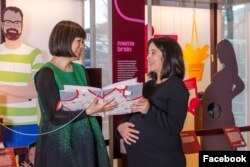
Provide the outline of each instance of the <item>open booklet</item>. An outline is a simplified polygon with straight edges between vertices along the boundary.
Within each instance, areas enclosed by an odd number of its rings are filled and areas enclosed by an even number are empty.
[[[63,110],[70,111],[83,110],[87,108],[91,103],[95,97],[98,97],[99,103],[103,103],[103,101],[107,99],[114,98],[115,103],[118,103],[118,107],[113,110],[107,111],[100,113],[94,115],[98,116],[113,115],[118,115],[130,113],[132,112],[130,108],[131,103],[135,100],[141,97],[142,95],[143,84],[138,82],[136,78],[132,79],[131,79],[119,82],[100,88],[85,86],[65,85],[64,90],[60,90],[60,97],[61,99],[57,106],[57,110],[58,109],[62,108]]]

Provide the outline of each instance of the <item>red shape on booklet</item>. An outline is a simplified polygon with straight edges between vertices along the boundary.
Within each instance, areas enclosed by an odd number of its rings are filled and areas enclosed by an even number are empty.
[[[60,101],[57,105],[57,110],[61,108],[64,110],[70,111],[83,110],[88,107],[88,106],[93,100],[93,99],[97,97],[99,101],[99,103],[102,103],[107,99],[115,98],[115,103],[118,103],[118,107],[112,110],[113,111],[108,111],[101,113],[99,113],[95,116],[116,115],[127,114],[132,112],[130,108],[130,106],[134,100],[136,100],[143,96],[142,95],[143,83],[139,83],[136,78],[133,79],[127,80],[111,84],[102,88],[98,88],[94,87],[86,86],[64,85],[64,90],[60,90],[60,96],[61,100]]]

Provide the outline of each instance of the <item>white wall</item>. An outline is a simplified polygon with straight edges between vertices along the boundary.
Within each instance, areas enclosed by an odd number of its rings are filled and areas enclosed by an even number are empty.
[[[24,26],[23,33],[21,37],[25,43],[27,43],[35,47],[39,48],[42,52],[45,62],[50,58],[49,54],[48,45],[49,36],[52,29],[56,23],[62,20],[69,20],[74,21],[83,26],[83,0],[6,0],[6,6],[14,6],[19,7],[22,11],[24,15]]]
[[[155,34],[176,34],[178,37],[178,41],[183,49],[185,48],[185,44],[191,42],[192,32],[193,18],[194,10],[196,17],[196,24],[199,42],[200,48],[206,44],[210,45],[210,13],[209,9],[187,8],[172,7],[160,6],[152,6],[152,25],[154,28]],[[210,82],[210,60],[208,57],[204,62],[205,64],[202,81],[198,82],[198,91],[204,91]],[[210,47],[209,49],[209,56],[210,54]]]

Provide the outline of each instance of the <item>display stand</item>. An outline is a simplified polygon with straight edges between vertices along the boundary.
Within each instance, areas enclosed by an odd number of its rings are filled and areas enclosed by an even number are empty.
[[[199,105],[195,112],[196,113],[195,118],[195,132],[196,136],[200,136],[202,141],[202,136],[220,135],[225,135],[224,129],[227,127],[221,128],[215,128],[207,129],[203,129],[202,126],[203,120],[202,122],[203,114],[203,110],[202,105]],[[240,127],[238,127],[236,128],[240,131],[238,132],[243,132],[250,131],[250,126],[244,126]],[[201,100],[203,95],[204,94],[200,93],[198,95],[199,97],[200,102]],[[201,150],[205,149],[201,147]],[[226,139],[226,136],[225,137]]]
[[[208,129],[196,130],[195,132],[197,136],[204,136],[211,135],[224,134],[223,128],[217,128],[215,129]],[[241,126],[243,127],[239,127],[240,132],[243,132],[250,131],[250,126]]]
[[[195,131],[191,130],[187,130],[189,131],[182,131],[180,135],[182,140],[182,147],[185,154],[190,154],[199,152],[201,150],[201,146],[200,145],[197,137]]]

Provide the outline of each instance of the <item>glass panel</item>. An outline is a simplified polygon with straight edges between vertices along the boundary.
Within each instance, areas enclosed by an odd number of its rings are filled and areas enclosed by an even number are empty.
[[[86,31],[87,33],[87,37],[85,41],[85,66],[87,67],[91,67],[91,66],[102,69],[102,84],[103,86],[107,85],[111,83],[112,74],[111,65],[112,60],[111,55],[109,49],[109,40],[108,36],[109,32],[108,11],[108,0],[94,0],[96,1],[85,0],[84,3],[85,26]],[[105,139],[109,139],[108,126],[108,117],[102,118],[103,132]],[[94,38],[92,37],[90,32],[94,32]],[[95,6],[94,10],[89,10],[94,8],[93,7],[89,5],[95,5]],[[93,26],[95,30],[90,31]],[[94,52],[93,52],[92,47],[94,46]],[[95,22],[92,22],[94,18]],[[91,24],[95,24],[96,25],[91,25]],[[95,53],[92,55],[90,54]]]
[[[89,67],[91,66],[90,49],[90,2],[89,0],[85,0],[84,3],[84,29],[86,30],[87,36],[85,42],[85,61],[84,63],[85,67]]]
[[[111,54],[107,54],[109,53],[108,47],[109,49],[109,40],[108,36],[109,32],[108,33],[109,28],[108,15],[108,0],[96,0],[96,49],[96,53],[95,58],[96,62],[95,63],[97,68],[102,68],[102,83],[104,86],[113,82],[109,79],[112,78],[111,65],[112,59]],[[109,139],[109,130],[108,132],[109,126],[108,117],[104,117],[102,120],[103,130],[103,134],[105,139]]]
[[[247,90],[249,90],[248,81],[249,83],[248,74],[248,61],[249,63],[248,56],[249,54],[247,49],[249,45],[248,38],[249,38],[248,34],[249,34],[248,28],[249,24],[249,13],[250,5],[238,5],[236,6],[228,6],[223,8],[222,13],[222,30],[221,28],[222,39],[228,39],[232,42],[235,52],[237,61],[238,69],[238,74],[243,81],[245,85],[244,91],[234,98],[232,104],[232,110],[234,114],[237,127],[238,126],[248,126],[248,104],[247,106],[248,98],[248,94]],[[242,133],[246,141],[247,141],[247,133]]]
[[[102,83],[103,81],[103,85],[106,85],[110,83],[110,78],[112,78],[111,66],[110,67],[111,59],[111,54],[107,54],[109,53],[108,47],[109,49],[109,41],[108,37],[109,31],[108,33],[109,28],[108,15],[108,0],[96,0],[96,59],[95,57],[96,63],[96,67],[102,68],[102,72],[103,78]]]

